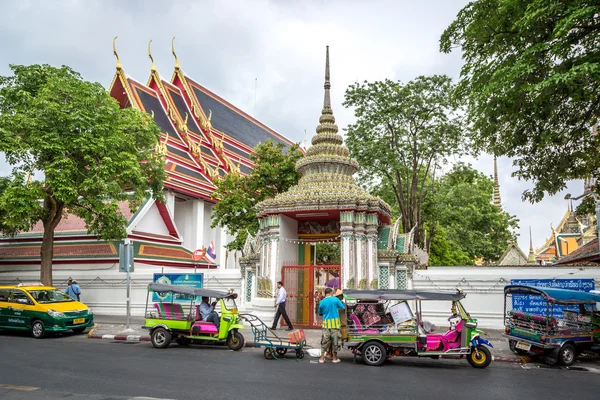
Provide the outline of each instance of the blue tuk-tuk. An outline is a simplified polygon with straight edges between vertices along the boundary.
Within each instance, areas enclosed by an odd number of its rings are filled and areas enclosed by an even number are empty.
[[[518,354],[535,354],[544,356],[545,362],[551,365],[558,363],[569,367],[575,362],[578,355],[584,352],[592,352],[600,354],[600,313],[597,308],[600,303],[600,295],[593,293],[571,290],[520,285],[509,285],[504,288],[504,319],[505,331],[511,350]]]

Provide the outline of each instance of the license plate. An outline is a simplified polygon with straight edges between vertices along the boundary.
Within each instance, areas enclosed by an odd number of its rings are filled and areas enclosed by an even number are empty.
[[[85,318],[78,318],[73,320],[73,324],[80,324],[85,323]]]
[[[527,343],[522,342],[518,342],[516,346],[515,345],[516,349],[524,350],[525,351],[529,351],[531,347],[531,345]]]

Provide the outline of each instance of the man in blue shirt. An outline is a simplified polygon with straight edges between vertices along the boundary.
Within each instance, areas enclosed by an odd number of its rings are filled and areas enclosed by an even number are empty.
[[[69,279],[68,282],[68,286],[66,290],[66,294],[73,298],[73,299],[78,301],[80,300],[81,290],[76,280]]]
[[[287,294],[286,290],[283,286],[282,281],[278,281],[277,286],[278,290],[275,305],[277,309],[274,321],[271,329],[275,330],[279,321],[279,320],[282,315],[288,327],[287,331],[292,331],[293,327],[291,322],[288,316],[285,308],[286,304]]]
[[[319,303],[318,314],[323,317],[321,347],[321,356],[318,363],[325,363],[325,355],[330,344],[333,355],[332,363],[338,363],[342,361],[337,356],[337,352],[339,351],[341,339],[339,309],[345,309],[345,306],[338,297],[332,297],[333,291],[331,288],[326,288],[325,293],[326,297]]]
[[[216,305],[216,301],[209,305],[210,297],[202,297],[202,302],[200,305],[200,314],[202,315],[202,319],[207,322],[213,322],[218,330],[220,326],[220,319],[218,313],[214,310]]]

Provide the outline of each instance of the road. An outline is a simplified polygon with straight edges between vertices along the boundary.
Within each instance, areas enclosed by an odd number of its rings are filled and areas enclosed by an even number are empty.
[[[69,335],[36,340],[25,335],[3,331],[0,335],[0,396],[3,400],[56,399],[62,398],[99,400],[106,399],[116,400],[147,397],[182,400],[191,399],[275,399],[335,398],[344,400],[383,399],[526,399],[530,400],[556,398],[597,399],[600,392],[600,374],[573,370],[541,368],[497,362],[483,370],[473,369],[466,361],[396,358],[380,367],[368,367],[359,362],[354,365],[349,354],[344,352],[341,364],[319,364],[307,357],[299,362],[292,358],[267,361],[259,349],[248,348],[236,353],[225,348],[193,346],[185,349],[174,345],[167,349],[155,349],[147,342],[116,342],[88,339],[83,335]]]

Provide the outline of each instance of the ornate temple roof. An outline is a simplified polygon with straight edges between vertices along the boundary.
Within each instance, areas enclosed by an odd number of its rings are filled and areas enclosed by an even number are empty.
[[[331,106],[330,91],[329,50],[327,45],[324,92],[324,104],[315,135],[312,139],[312,145],[307,151],[305,157],[296,162],[296,170],[299,175],[299,183],[286,192],[278,194],[275,198],[266,200],[256,205],[258,217],[270,214],[304,211],[329,210],[352,210],[368,212],[377,212],[381,220],[388,223],[392,212],[390,206],[380,199],[369,194],[355,183],[353,176],[359,169],[358,163],[349,157],[349,150],[343,143],[343,138],[339,134]]]

